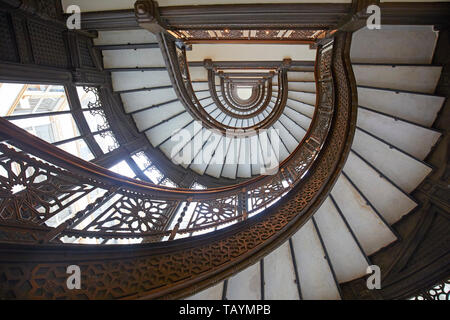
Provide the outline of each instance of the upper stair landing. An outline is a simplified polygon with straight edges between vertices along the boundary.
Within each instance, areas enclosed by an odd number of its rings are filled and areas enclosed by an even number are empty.
[[[382,25],[380,30],[371,30],[366,27],[355,33],[353,37],[353,44],[351,50],[351,58],[353,63],[386,64],[404,64],[427,65],[431,64],[438,37],[438,32],[434,31],[432,26],[400,26]]]

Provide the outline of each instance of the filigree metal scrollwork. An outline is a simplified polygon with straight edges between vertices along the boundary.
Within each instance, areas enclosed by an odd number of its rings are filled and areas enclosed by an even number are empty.
[[[238,214],[237,205],[237,196],[236,196],[206,201],[201,202],[196,205],[194,213],[188,224],[188,228],[204,227],[222,222],[229,221],[233,218],[236,218]]]
[[[101,100],[99,96],[99,92],[97,87],[90,87],[84,86],[83,88],[86,93],[91,93],[95,97],[95,101],[88,101],[87,106],[89,111],[92,116],[101,118],[101,122],[97,124],[97,131],[101,133],[99,135],[103,138],[110,137],[113,143],[108,146],[108,151],[110,152],[118,148],[119,144],[115,136],[111,130],[107,130],[111,127],[110,126],[104,111]]]
[[[153,231],[161,231],[166,227],[176,205],[176,201],[170,201],[151,199],[143,199],[136,196],[123,196],[116,201],[106,210],[101,213],[97,218],[83,229],[91,231],[121,232],[138,233]]]
[[[412,300],[450,300],[450,279],[447,279],[447,280],[440,283],[427,290],[420,291],[419,293],[409,299]]]
[[[5,144],[0,144],[0,149],[2,153],[2,159],[0,162],[0,220],[11,222],[41,224],[47,221],[54,216],[60,213],[76,201],[85,197],[96,188],[95,186],[82,182],[62,169],[50,165],[15,151],[9,148]]]

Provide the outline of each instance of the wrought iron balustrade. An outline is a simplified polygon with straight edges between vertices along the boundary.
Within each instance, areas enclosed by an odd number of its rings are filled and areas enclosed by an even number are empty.
[[[5,142],[0,144],[0,152],[2,153],[0,183],[2,189],[0,219],[2,231],[0,242],[52,243],[115,243],[119,240],[127,243],[135,241],[151,242],[164,241],[211,231],[246,219],[263,210],[277,201],[299,183],[313,163],[326,139],[333,115],[333,81],[329,71],[332,60],[332,51],[330,46],[327,51],[319,50],[316,73],[318,88],[318,103],[310,130],[293,154],[280,165],[280,170],[273,175],[257,178],[243,184],[229,187],[205,190],[172,189],[122,177],[65,153],[44,142],[2,119],[0,130]]]

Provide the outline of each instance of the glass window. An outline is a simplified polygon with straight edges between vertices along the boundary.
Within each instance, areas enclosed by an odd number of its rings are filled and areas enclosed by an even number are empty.
[[[147,176],[154,184],[158,184],[163,180],[164,176],[155,166],[151,166],[150,168],[143,172],[147,175]]]
[[[150,167],[152,163],[145,153],[146,152],[139,152],[133,155],[132,154],[132,158],[136,163],[139,168],[144,171],[145,170]]]
[[[203,190],[207,189],[207,187],[203,185],[198,183],[199,182],[194,182],[191,187],[191,189],[196,190]]]
[[[80,136],[80,132],[72,115],[64,86],[59,85],[37,84],[0,83],[0,98],[2,102],[0,106],[0,115],[14,124],[23,129],[47,142],[54,144],[66,151],[76,156],[86,160],[91,160],[93,157],[92,153],[88,146]]]
[[[178,187],[173,181],[168,178],[164,179],[160,184],[160,185],[173,188],[177,188]]]
[[[118,148],[119,146],[112,132],[111,131],[108,131],[94,135],[94,137],[96,141],[104,153],[107,153],[114,150]]]
[[[135,178],[135,174],[128,164],[125,160],[123,160],[109,169],[110,170],[121,175],[131,178]]]
[[[53,143],[71,139],[80,135],[77,127],[71,114],[58,114],[60,115],[42,116],[37,115],[29,118],[16,120],[10,118],[10,121],[19,127],[40,138],[50,143]]]

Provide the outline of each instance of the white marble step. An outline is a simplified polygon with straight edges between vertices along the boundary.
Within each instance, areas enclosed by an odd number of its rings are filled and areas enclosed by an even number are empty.
[[[179,128],[183,131],[180,130],[179,134],[174,135],[173,139],[169,139],[160,145],[160,148],[163,152],[169,159],[173,159],[173,158],[190,140],[193,137],[202,129],[202,126],[198,123],[194,121],[190,123],[187,127],[183,128]]]
[[[314,72],[288,72],[288,74],[287,74],[289,82],[293,81],[308,82],[315,82]],[[274,79],[277,79],[277,77],[274,77]]]
[[[171,81],[169,75],[167,71],[131,71],[129,72],[112,72],[111,76],[112,78],[112,83],[114,91],[121,91],[135,89],[148,88],[171,85]]]
[[[153,67],[165,67],[166,65],[163,57],[161,52],[159,48],[149,48],[145,49],[140,49],[132,50],[128,49],[120,50],[104,50],[102,51],[104,67],[107,68],[130,68]]]
[[[315,82],[289,82],[288,86],[289,90],[295,91],[310,92],[315,93],[316,91],[316,86]]]
[[[256,135],[250,138],[251,147],[251,160],[253,164],[251,170],[252,168],[252,175],[257,175],[261,174],[261,169],[263,165],[263,159],[262,152],[260,146],[259,137],[260,136]]]
[[[146,132],[147,137],[153,146],[158,146],[167,139],[171,138],[173,135],[175,138],[175,133],[193,121],[192,116],[188,112],[184,112],[177,116],[166,122],[160,124],[151,129]]]
[[[304,115],[290,108],[285,108],[284,113],[284,115],[288,116],[292,121],[295,121],[295,123],[301,126],[304,130],[308,130],[309,127],[311,122],[311,119]]]
[[[296,264],[298,271],[302,296],[303,300],[323,300],[327,299],[336,300],[340,300],[340,294],[338,289],[319,237],[311,219],[292,237],[292,244],[294,249]]]
[[[289,132],[282,124],[280,121],[276,121],[278,122],[274,123],[273,128],[278,131],[280,138],[286,146],[287,147],[289,152],[293,152],[298,145],[298,143],[295,139]]]
[[[222,135],[215,133],[211,133],[208,138],[207,142],[201,150],[194,159],[189,168],[201,175],[206,171],[208,165],[211,161],[214,153],[220,146],[221,148],[224,141]]]
[[[388,114],[392,116],[425,126],[431,127],[436,118],[439,111],[442,107],[446,98],[437,96],[416,93],[400,92],[372,88],[358,87],[358,105],[377,111]]]
[[[294,266],[288,240],[284,244],[264,258],[264,280],[265,284],[264,289],[265,295],[265,299],[270,300],[297,300],[300,298],[297,286]]]
[[[292,108],[310,118],[312,118],[314,114],[315,108],[312,106],[308,104],[303,103],[296,100],[290,99],[291,96],[289,94],[288,98],[287,105]]]
[[[208,80],[208,75],[207,70],[203,67],[189,67],[189,69],[190,77],[191,81],[203,81],[207,82]],[[221,83],[216,80],[216,84],[220,84]]]
[[[432,170],[429,166],[394,148],[392,148],[387,144],[361,130],[357,129],[355,133],[352,149],[391,180],[406,193],[412,192]]]
[[[365,86],[386,89],[401,90],[422,93],[433,94],[441,75],[442,67],[438,66],[405,66],[397,65],[393,66],[389,65],[365,65],[353,64],[353,68],[358,86]]]
[[[375,112],[359,107],[358,112],[357,126],[363,129],[381,139],[395,146],[420,160],[424,160],[441,135],[440,133],[430,129],[403,121]]]
[[[163,89],[159,89],[148,91],[141,91],[129,93],[122,93],[121,96],[125,111],[128,113],[136,111],[149,106],[158,104],[173,100],[177,98],[175,91],[171,88],[167,88]]]
[[[307,132],[300,126],[284,114],[280,116],[279,120],[285,127],[295,138],[297,141],[301,141]]]
[[[141,131],[146,129],[152,126],[154,126],[174,115],[186,110],[179,100],[173,102],[156,107],[153,107],[149,109],[133,114],[133,118],[136,124],[137,128]]]
[[[209,85],[208,83],[204,83],[199,82],[195,83],[192,83],[192,88],[193,86],[194,91],[205,90],[209,90]],[[221,87],[215,87],[218,89]],[[218,93],[219,94],[220,94],[219,90]]]
[[[397,239],[395,235],[388,226],[374,210],[365,200],[359,192],[344,175],[340,175],[331,193],[337,205],[341,211],[365,252],[368,256],[385,247]]]
[[[404,215],[408,213],[416,207],[418,204],[398,188],[390,181],[385,178],[376,170],[361,158],[351,151],[344,167],[344,172],[352,181],[384,218],[391,225],[401,219]]]
[[[225,137],[225,139],[223,143],[224,147],[225,148],[220,148],[215,150],[215,153],[211,161],[211,162],[206,170],[205,174],[207,174],[214,177],[219,178],[221,175],[223,164],[226,157],[227,152],[232,140],[231,138],[227,137]]]
[[[324,247],[327,252],[332,267],[339,283],[350,281],[365,275],[368,263],[364,254],[341,216],[329,196],[316,213],[313,218],[316,223],[318,231],[322,239]]]
[[[95,45],[115,45],[134,44],[157,43],[156,36],[148,31],[143,29],[137,29],[135,30],[125,30],[103,31],[98,31],[98,37],[93,39]]]
[[[370,30],[366,27],[354,33],[353,36],[350,56],[353,63],[385,63],[394,64],[398,63],[407,64],[431,64],[438,37],[438,32],[433,31],[433,26],[403,26],[383,25],[381,29]]]
[[[180,164],[186,169],[190,166],[195,158],[202,150],[204,145],[208,140],[212,133],[209,129],[203,128],[199,134],[195,135],[191,141],[184,147],[180,153],[182,153],[184,161]]]
[[[261,300],[261,270],[260,263],[256,263],[235,275],[228,280],[226,298],[229,300]]]
[[[314,93],[296,92],[290,91],[288,95],[291,98],[302,102],[309,105],[314,106],[315,106],[316,102],[316,94]]]

